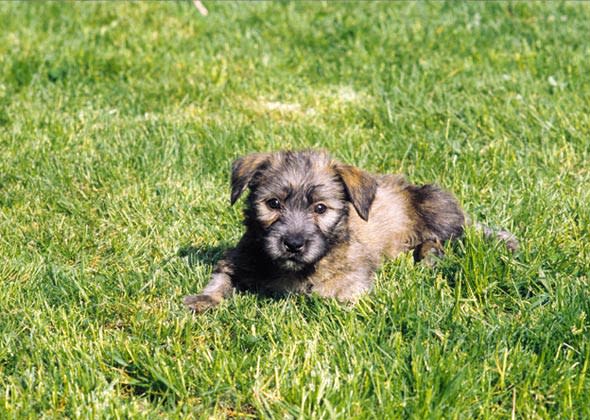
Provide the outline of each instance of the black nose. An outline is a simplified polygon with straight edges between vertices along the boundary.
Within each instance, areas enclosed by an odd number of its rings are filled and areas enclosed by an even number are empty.
[[[284,237],[283,242],[286,248],[289,252],[297,252],[301,251],[305,243],[304,237],[300,234],[291,234],[293,235],[288,235]]]

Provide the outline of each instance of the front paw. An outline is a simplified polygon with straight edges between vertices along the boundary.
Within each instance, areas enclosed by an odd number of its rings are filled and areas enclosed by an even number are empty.
[[[199,295],[192,295],[184,297],[183,302],[186,307],[190,310],[196,313],[201,313],[205,311],[218,305],[219,301],[215,299],[208,295],[201,294]]]

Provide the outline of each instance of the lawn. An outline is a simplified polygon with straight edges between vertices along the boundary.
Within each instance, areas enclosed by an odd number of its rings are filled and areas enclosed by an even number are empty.
[[[78,417],[87,418],[423,418],[590,418],[590,100],[589,3],[218,2],[204,1],[210,12],[205,18],[188,2],[86,3],[2,2],[0,13],[0,418]],[[251,151],[324,147],[340,159],[375,172],[403,172],[415,183],[435,182],[454,192],[474,219],[513,230],[523,245],[515,256],[470,230],[463,242],[448,246],[448,256],[436,270],[413,264],[410,255],[386,263],[378,273],[374,291],[351,308],[326,300],[296,296],[274,300],[243,293],[198,317],[183,310],[182,296],[200,291],[222,251],[240,238],[242,202],[229,207],[229,171],[232,159]]]

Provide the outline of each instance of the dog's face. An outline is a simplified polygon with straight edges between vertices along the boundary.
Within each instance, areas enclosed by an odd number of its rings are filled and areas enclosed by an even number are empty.
[[[264,251],[281,269],[292,271],[300,271],[314,264],[329,252],[330,248],[344,240],[348,233],[349,202],[353,204],[360,216],[366,220],[376,191],[376,181],[368,174],[356,168],[333,161],[326,153],[306,151],[249,155],[234,162],[232,174],[232,205],[248,186],[251,191],[246,212],[246,224],[253,227],[261,237]]]

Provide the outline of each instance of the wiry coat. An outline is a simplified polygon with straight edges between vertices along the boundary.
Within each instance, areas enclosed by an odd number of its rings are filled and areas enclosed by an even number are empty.
[[[414,250],[415,259],[420,260],[432,253],[441,253],[443,241],[461,236],[466,219],[453,195],[432,185],[419,186],[411,185],[400,175],[373,175],[352,166],[335,161],[327,153],[314,151],[288,152],[253,154],[239,159],[233,164],[231,201],[232,205],[246,189],[250,189],[245,212],[246,232],[235,248],[228,251],[215,269],[210,282],[200,295],[185,297],[185,304],[197,313],[217,304],[235,290],[246,290],[274,294],[294,292],[337,298],[342,301],[352,301],[371,288],[375,271],[384,257],[392,258],[405,251]]]

